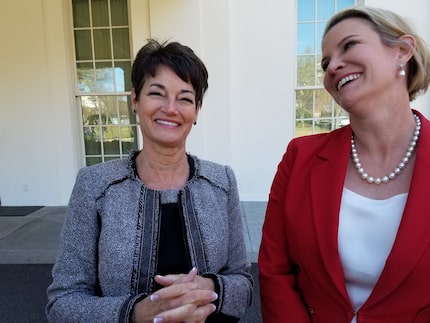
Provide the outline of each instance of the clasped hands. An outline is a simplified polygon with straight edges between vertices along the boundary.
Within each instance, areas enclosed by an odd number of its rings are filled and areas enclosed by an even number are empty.
[[[167,276],[155,275],[155,281],[163,287],[148,297],[143,299],[134,305],[132,316],[132,322],[137,323],[203,323],[210,314],[217,308],[211,303],[219,297],[214,291],[214,283],[212,279],[203,277],[197,275],[197,269],[193,268],[188,274],[166,275]]]

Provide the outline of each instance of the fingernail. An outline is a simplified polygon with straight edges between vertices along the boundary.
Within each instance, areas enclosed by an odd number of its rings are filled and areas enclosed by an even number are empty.
[[[153,319],[153,323],[162,323],[163,322],[163,318],[161,317],[156,317]]]
[[[213,301],[217,299],[218,297],[217,293],[213,293],[212,295],[212,299]]]
[[[196,271],[197,271],[197,268],[195,267],[193,267],[190,271],[189,273]]]
[[[215,312],[216,310],[216,306],[214,305],[211,306],[213,307],[212,312]]]
[[[150,294],[150,299],[151,301],[155,301],[159,299],[161,297],[157,294],[152,294],[151,296]],[[154,319],[155,321],[155,318]]]

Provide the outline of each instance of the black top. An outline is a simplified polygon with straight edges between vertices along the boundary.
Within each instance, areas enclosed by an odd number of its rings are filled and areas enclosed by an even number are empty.
[[[186,241],[184,226],[184,221],[181,215],[178,203],[169,203],[167,204],[162,204],[160,213],[160,236],[158,248],[158,253],[157,274],[164,275],[171,274],[188,273],[191,269],[191,263]]]
[[[183,216],[181,210],[179,198],[177,203],[169,203],[161,204],[160,217],[160,226],[159,230],[160,234],[158,249],[157,268],[157,274],[163,275],[172,274],[187,273],[191,270],[192,266],[187,242]],[[235,317],[228,316],[222,313],[214,314],[209,316],[205,323],[236,323],[240,320]],[[187,155],[190,170],[188,180],[193,177],[195,172],[194,161],[191,157]],[[214,278],[215,288],[215,292],[219,294],[219,286],[216,278]],[[163,287],[155,282],[155,291]],[[213,303],[218,306],[218,300]]]
[[[184,219],[181,213],[180,200],[176,203],[161,204],[160,217],[160,226],[159,231],[160,233],[158,249],[158,253],[157,274],[163,275],[172,274],[187,273],[192,269],[184,225]],[[187,155],[190,170],[188,179],[191,179],[194,175],[195,168],[193,159]],[[156,289],[158,289],[162,286],[157,285]]]

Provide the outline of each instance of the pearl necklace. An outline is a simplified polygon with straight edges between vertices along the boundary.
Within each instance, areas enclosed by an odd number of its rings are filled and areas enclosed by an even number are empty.
[[[415,128],[410,144],[406,153],[403,159],[393,171],[389,174],[382,177],[377,177],[369,176],[363,168],[360,162],[357,150],[355,145],[354,134],[352,134],[351,141],[351,156],[357,170],[362,179],[366,181],[371,184],[376,184],[387,183],[391,180],[394,180],[399,173],[405,168],[415,149],[419,137],[421,126],[421,121],[418,116],[414,114],[416,124]]]

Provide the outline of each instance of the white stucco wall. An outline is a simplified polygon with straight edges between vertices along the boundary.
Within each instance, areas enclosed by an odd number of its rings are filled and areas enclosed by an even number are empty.
[[[53,205],[64,204],[70,193],[70,184],[74,179],[79,157],[75,145],[76,129],[73,102],[70,91],[71,83],[68,70],[70,57],[66,44],[68,40],[65,31],[65,22],[62,3],[57,0],[2,0],[0,14],[0,41],[2,48],[0,55],[0,95],[1,99],[0,112],[0,195],[3,205]]]
[[[233,166],[238,178],[240,192],[242,200],[266,200],[275,171],[287,144],[294,134],[294,110],[295,40],[296,36],[295,25],[295,9],[293,1],[274,0],[269,2],[259,1],[254,1],[251,6],[247,0],[231,1],[231,66],[232,98],[231,102],[232,116],[232,132]]]
[[[205,62],[209,71],[209,88],[197,125],[190,136],[187,150],[204,158],[231,165],[236,173],[242,200],[266,200],[276,167],[294,131],[295,13],[294,1],[276,0],[267,1],[253,0],[130,0],[133,50],[134,54],[149,36],[165,39],[177,40],[192,47]],[[75,105],[71,38],[68,0],[2,0],[0,14],[0,65],[0,197],[3,205],[66,205],[77,171],[83,164],[81,153],[80,116]],[[368,0],[366,4],[388,8],[410,18],[425,40],[430,44],[429,0],[392,1],[388,0]],[[412,102],[415,107],[430,117],[430,93]]]

